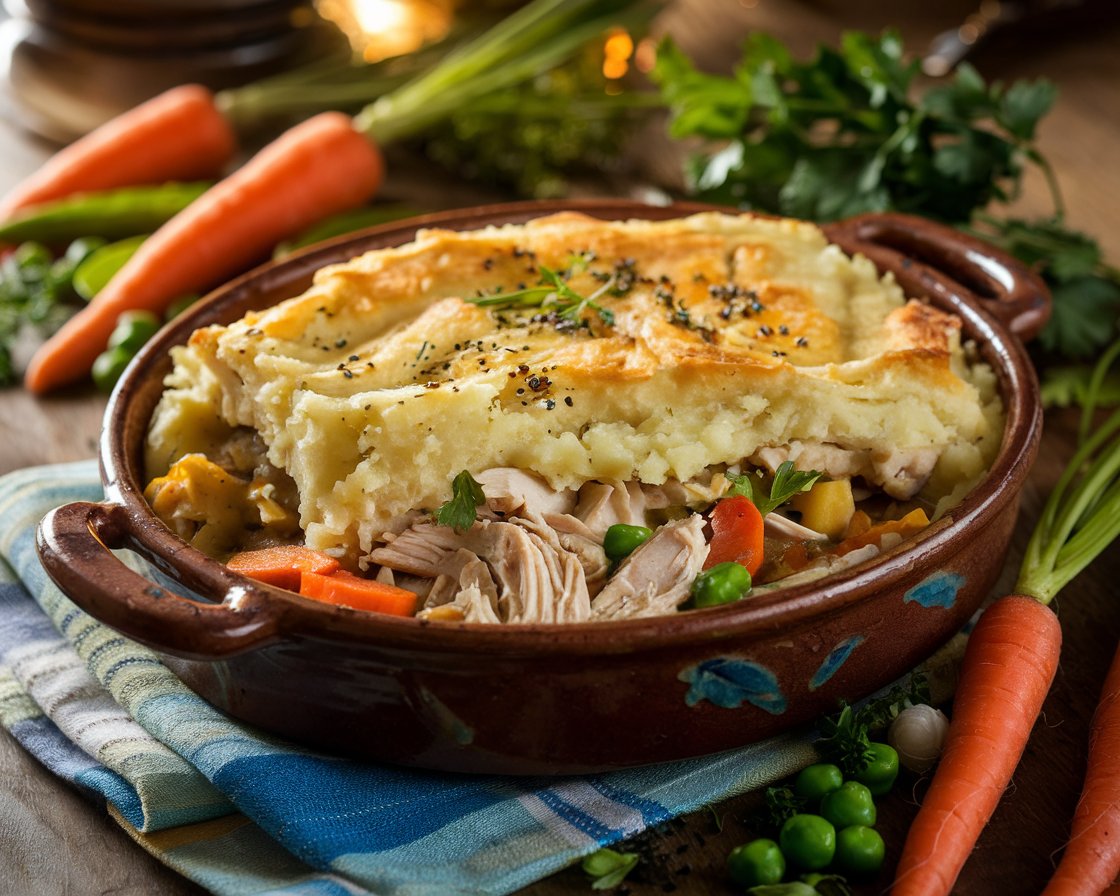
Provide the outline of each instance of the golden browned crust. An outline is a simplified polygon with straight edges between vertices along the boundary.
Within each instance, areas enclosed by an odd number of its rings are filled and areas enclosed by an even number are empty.
[[[710,465],[735,462],[768,447],[817,442],[874,457],[903,450],[954,456],[951,481],[978,475],[999,438],[983,395],[960,375],[959,321],[920,302],[907,302],[891,279],[881,279],[866,258],[849,259],[810,224],[740,215],[705,214],[668,222],[606,222],[566,213],[515,226],[469,232],[425,231],[405,247],[376,251],[322,271],[307,293],[231,325],[200,330],[176,356],[177,367],[154,421],[148,450],[153,475],[185,450],[207,450],[190,432],[248,425],[261,432],[273,463],[291,473],[300,489],[302,521],[313,544],[367,548],[380,526],[409,508],[433,506],[446,498],[453,473],[506,465],[533,470],[561,488],[593,479],[687,479]],[[528,288],[538,306],[503,299]],[[557,312],[591,298],[567,318]]]

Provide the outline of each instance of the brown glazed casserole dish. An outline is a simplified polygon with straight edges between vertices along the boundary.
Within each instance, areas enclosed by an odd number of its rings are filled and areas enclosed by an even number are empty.
[[[1006,411],[1005,438],[988,475],[959,505],[916,538],[837,576],[730,605],[668,617],[591,624],[489,626],[384,616],[321,604],[242,577],[181,541],[153,514],[143,497],[142,446],[170,364],[168,350],[200,326],[231,321],[304,290],[316,269],[368,250],[408,242],[420,225],[467,229],[573,209],[604,218],[668,218],[703,210],[695,205],[655,207],[620,201],[513,204],[439,214],[378,228],[258,269],[225,286],[159,333],[126,372],[107,408],[100,455],[106,500],[65,505],[45,517],[39,532],[39,552],[49,575],[79,606],[110,626],[158,651],[186,684],[225,713],[262,729],[327,751],[434,769],[519,774],[580,773],[697,756],[752,743],[833,710],[839,698],[856,699],[907,673],[959,630],[993,588],[1004,563],[1017,513],[1020,491],[1037,451],[1042,423],[1037,383],[1020,340],[1032,337],[1047,318],[1049,297],[1038,278],[1012,258],[948,228],[902,215],[868,215],[826,227],[830,240],[894,273],[908,295],[921,296],[963,318],[963,338],[976,341],[982,359],[995,370]],[[109,552],[128,547],[148,559],[174,588],[141,579]]]

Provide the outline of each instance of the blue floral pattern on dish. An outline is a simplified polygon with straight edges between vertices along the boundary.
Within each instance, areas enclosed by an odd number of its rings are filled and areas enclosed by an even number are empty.
[[[852,653],[866,638],[862,635],[853,635],[843,640],[835,646],[825,658],[818,669],[809,682],[809,691],[818,689],[830,680]]]
[[[936,608],[951,609],[955,603],[958,592],[965,582],[965,578],[957,573],[937,572],[906,592],[903,596],[903,602],[915,602],[925,608]]]
[[[691,685],[684,699],[687,705],[694,706],[702,700],[706,700],[719,707],[732,709],[740,707],[744,701],[775,715],[785,713],[787,706],[787,700],[774,673],[762,665],[746,659],[731,657],[722,657],[708,660],[682,671],[678,677]]]

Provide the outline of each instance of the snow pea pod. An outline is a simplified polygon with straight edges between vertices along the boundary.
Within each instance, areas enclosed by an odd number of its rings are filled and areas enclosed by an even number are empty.
[[[196,199],[211,185],[206,182],[179,183],[175,182],[154,186],[127,187],[110,191],[81,194],[31,207],[0,225],[0,242],[18,243],[32,240],[50,244],[67,242],[82,236],[95,235],[112,240],[153,231]]]

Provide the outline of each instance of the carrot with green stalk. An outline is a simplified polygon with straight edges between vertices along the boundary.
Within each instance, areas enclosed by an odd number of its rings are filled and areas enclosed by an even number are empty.
[[[983,612],[968,642],[953,703],[953,715],[938,768],[907,836],[891,892],[896,896],[948,894],[1016,768],[1057,670],[1062,636],[1057,618],[1048,605],[1062,588],[1120,536],[1120,408],[1079,447],[1049,497],[1030,540],[1013,594],[997,600]],[[1073,890],[1057,883],[1048,893],[1099,893],[1120,871],[1120,851],[1115,842],[1116,825],[1120,823],[1120,773],[1115,757],[1098,750],[1090,760],[1090,773],[1095,781],[1071,843],[1070,869],[1060,869],[1060,879],[1077,884]],[[1120,738],[1120,712],[1110,708],[1095,725],[1102,744]],[[1086,403],[1085,420],[1093,414],[1095,394]]]
[[[197,83],[175,86],[113,118],[55,153],[49,160],[0,198],[0,221],[5,221],[28,209],[76,195],[104,192],[120,188],[171,182],[215,179],[225,173],[237,155],[241,136],[279,120],[297,120],[324,111],[354,111],[434,66],[440,57],[461,38],[458,34],[414,53],[372,64],[355,63],[348,55],[343,59],[332,57],[271,78],[215,92]]]
[[[264,257],[272,246],[325,218],[366,204],[381,184],[383,169],[379,145],[418,133],[477,98],[524,80],[565,60],[612,26],[645,23],[656,6],[643,0],[534,0],[471,42],[454,49],[439,65],[363,109],[353,120],[338,112],[322,113],[293,128],[158,229],[91,302],[36,351],[25,375],[25,385],[33,392],[44,393],[86,376],[123,311],[146,310],[161,314],[178,295],[202,292]]]
[[[1070,896],[1103,893],[1120,874],[1120,758],[1120,651],[1118,647],[1105,679],[1101,696],[1091,724],[1085,777],[1081,794],[1071,824],[1071,834],[1058,867],[1043,894],[1047,896]],[[1101,451],[1115,453],[1116,432],[1120,429],[1120,410],[1113,414],[1093,436],[1089,437],[1092,420],[1091,401],[1083,412],[1080,432],[1085,447],[1096,444],[1114,445]],[[1104,487],[1098,498],[1100,508],[1097,513],[1111,513],[1113,521],[1120,520],[1120,475],[1114,471],[1110,479],[1097,483]],[[1120,357],[1120,342],[1116,342],[1104,354],[1096,366],[1090,383],[1090,396],[1098,395],[1108,368]],[[1088,544],[1086,550],[1096,550],[1098,545]],[[1113,458],[1114,466],[1120,466],[1120,459]],[[1097,537],[1108,537],[1102,530]]]

